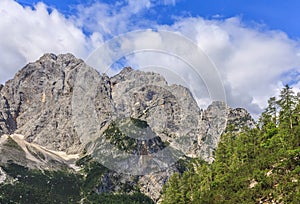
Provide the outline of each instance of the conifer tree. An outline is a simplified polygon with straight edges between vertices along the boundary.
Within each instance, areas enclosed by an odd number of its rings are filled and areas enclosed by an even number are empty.
[[[279,117],[279,122],[283,125],[288,125],[291,131],[293,128],[292,117],[292,113],[295,107],[296,102],[296,98],[292,89],[289,85],[285,85],[285,86],[281,91],[280,95],[280,99],[277,102],[280,108]]]

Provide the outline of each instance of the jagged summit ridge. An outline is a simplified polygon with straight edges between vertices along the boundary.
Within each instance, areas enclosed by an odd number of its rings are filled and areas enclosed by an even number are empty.
[[[187,88],[177,85],[169,86],[167,82],[161,75],[151,72],[144,72],[126,67],[118,74],[112,77],[102,75],[71,54],[56,55],[52,54],[45,54],[38,60],[27,65],[17,73],[14,79],[10,80],[1,88],[0,121],[0,134],[7,134],[16,133],[23,134],[28,142],[34,142],[50,149],[77,153],[81,151],[84,144],[96,138],[113,121],[119,118],[130,117],[145,120],[157,135],[165,141],[171,142],[182,136],[187,136],[193,143],[185,151],[191,154],[200,156],[200,150],[207,128],[215,125],[206,123],[216,123],[215,127],[225,126],[214,132],[216,138],[219,137],[219,133],[224,130],[226,123],[225,118],[229,109],[223,105],[223,112],[215,112],[219,117],[214,116],[215,120],[206,120],[210,111],[201,112],[191,93]],[[218,139],[211,144],[215,150]],[[219,105],[211,104],[215,107],[222,107]]]
[[[38,60],[27,65],[17,73],[13,79],[0,86],[0,140],[8,135],[17,134],[23,135],[25,141],[20,141],[20,144],[28,144],[29,148],[36,147],[57,152],[61,151],[75,155],[79,154],[88,149],[91,155],[99,154],[99,158],[108,153],[110,159],[117,155],[111,151],[119,148],[123,152],[133,155],[135,164],[143,162],[143,155],[155,157],[152,161],[168,167],[165,171],[139,177],[139,183],[142,191],[154,200],[158,199],[163,184],[171,174],[177,171],[175,167],[160,159],[157,153],[167,148],[173,148],[190,157],[200,157],[210,162],[214,160],[213,153],[217,146],[220,136],[228,124],[243,120],[245,125],[250,126],[254,123],[248,112],[242,109],[231,109],[223,102],[214,102],[204,111],[200,110],[190,91],[185,87],[178,85],[169,85],[162,75],[152,72],[145,72],[126,67],[117,75],[110,77],[105,74],[101,74],[81,60],[70,54],[55,55],[51,54],[45,54]],[[47,168],[46,162],[30,163],[21,153],[15,163],[31,167]],[[9,154],[3,158],[13,159],[15,153],[0,146],[1,154]],[[143,133],[140,129],[132,128],[132,121],[136,121],[140,124],[147,124]],[[129,167],[129,163],[123,162],[116,164],[121,168]],[[44,157],[53,158],[53,154],[47,154],[43,151]],[[114,124],[118,124],[117,129],[112,128]],[[60,160],[64,166],[64,159]]]

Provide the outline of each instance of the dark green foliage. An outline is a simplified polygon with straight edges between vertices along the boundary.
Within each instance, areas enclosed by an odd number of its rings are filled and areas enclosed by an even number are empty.
[[[138,137],[146,132],[143,131],[150,131],[145,128],[149,127],[146,121],[141,120],[139,119],[131,118],[129,119],[124,119],[123,121],[115,122],[117,121],[112,122],[104,132],[103,135],[111,144],[120,150],[127,153],[136,154],[147,154],[147,149],[150,149],[151,143],[155,143],[156,145],[151,147],[151,151],[156,152],[169,145],[167,142],[162,142],[160,137],[156,136],[151,139],[139,139]]]
[[[154,202],[148,197],[141,193],[127,194],[116,194],[108,193],[104,193],[102,194],[94,194],[90,195],[86,198],[85,203],[94,204],[154,204]]]
[[[106,139],[110,140],[110,143],[115,146],[120,150],[127,152],[129,152],[138,148],[138,140],[128,136],[122,132],[116,124],[117,123],[113,122],[109,126],[104,132],[104,135]]]
[[[175,163],[176,168],[181,174],[187,170],[189,165],[189,164],[194,160],[188,157],[184,157],[180,159]]]
[[[99,163],[92,160],[87,164],[84,166],[84,170],[86,175],[84,180],[83,183],[82,188],[85,193],[89,194],[94,191],[101,181],[101,177],[104,173],[108,172],[108,169]]]
[[[141,128],[145,128],[149,127],[149,126],[146,121],[140,120],[141,119],[136,119],[131,117],[130,119],[133,124],[137,127]]]
[[[204,203],[272,203],[272,201],[279,203],[300,203],[300,149],[299,145],[300,137],[300,105],[290,87],[286,86],[282,91],[278,101],[273,97],[268,101],[269,105],[260,118],[258,127],[251,129],[246,129],[242,132],[238,133],[233,131],[235,127],[229,127],[226,132],[222,137],[217,149],[215,161],[211,164],[193,160],[190,165],[194,168],[189,168],[181,175],[177,174],[172,176],[164,188],[163,199],[163,203],[195,203],[199,204]]]
[[[141,193],[136,186],[137,180],[133,180],[133,183],[129,181],[124,183],[119,181],[120,176],[116,175],[110,170],[104,166],[92,159],[91,155],[86,155],[77,161],[75,165],[82,167],[82,174],[86,175],[82,178],[81,189],[81,193],[84,203],[96,203],[94,204],[103,203],[113,203],[111,204],[118,203],[126,204],[133,203],[147,203],[145,204],[152,203],[154,202],[150,198]],[[97,190],[103,186],[101,179],[104,175],[110,178],[110,186],[112,189],[107,189],[108,192],[102,193],[104,192],[97,192],[100,190]],[[118,192],[113,192],[112,187],[118,186]]]
[[[77,165],[82,167],[81,175],[65,171],[48,171],[32,170],[22,166],[12,163],[1,167],[13,181],[0,185],[0,204],[8,203],[35,204],[70,203],[70,204],[83,202],[84,203],[99,203],[136,204],[144,203],[147,204],[152,204],[153,202],[150,198],[139,192],[139,189],[126,183],[120,186],[120,192],[108,193],[98,193],[97,189],[102,185],[101,181],[101,177],[105,174],[111,173],[111,171],[102,165],[95,161],[89,156],[84,156],[76,162]]]
[[[22,166],[17,165],[12,163],[2,167],[7,174],[14,179],[13,183],[5,184],[0,185],[0,203],[29,203],[33,204],[46,203],[77,203],[80,199],[80,180],[79,176],[71,173],[61,171],[53,172],[47,171],[31,170]]]
[[[15,149],[19,151],[23,151],[23,149],[16,143],[18,142],[16,142],[9,136],[7,140],[4,144],[4,146]]]

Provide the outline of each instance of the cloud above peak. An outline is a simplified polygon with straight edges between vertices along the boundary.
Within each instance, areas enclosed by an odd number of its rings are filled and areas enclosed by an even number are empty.
[[[66,18],[56,10],[49,12],[46,5],[42,3],[35,4],[34,8],[24,7],[11,0],[2,0],[0,3],[0,13],[1,17],[0,22],[0,50],[1,54],[0,59],[1,63],[0,68],[0,82],[3,82],[9,78],[11,78],[15,72],[27,63],[35,60],[40,57],[43,53],[49,52],[58,53],[71,52],[78,56],[83,56],[87,55],[87,46],[86,37],[81,30],[74,25],[71,21]]]
[[[39,3],[32,7],[24,7],[12,0],[0,0],[0,50],[1,54],[0,59],[0,83],[4,83],[7,79],[11,78],[16,71],[29,62],[38,59],[44,52],[63,53],[70,52],[81,58],[85,59],[94,50],[100,46],[107,40],[119,35],[136,30],[151,29],[155,34],[155,30],[165,30],[178,33],[188,39],[202,49],[216,67],[225,87],[228,104],[234,107],[244,107],[254,114],[259,114],[266,104],[267,99],[271,96],[276,95],[283,84],[288,83],[300,90],[299,74],[300,70],[300,42],[289,38],[285,33],[275,30],[270,30],[259,24],[249,26],[244,23],[242,17],[206,19],[202,17],[175,17],[172,23],[166,24],[160,24],[153,18],[149,18],[149,15],[157,13],[156,6],[174,6],[179,1],[171,0],[136,0],[116,1],[112,4],[99,2],[83,5],[78,5],[75,12],[67,16],[54,9],[50,9],[45,3]],[[126,65],[145,66],[149,68],[151,63],[157,67],[160,61],[163,68],[180,66],[181,68],[165,70],[166,75],[173,75],[178,77],[186,75],[183,63],[179,63],[178,60],[163,54],[139,53],[128,56]],[[136,39],[135,43],[150,44],[157,43],[158,48],[163,42],[153,39],[153,35],[144,35],[141,42]],[[191,80],[184,80],[190,82],[189,86],[197,90],[198,82]],[[198,100],[207,103],[207,99],[197,96]],[[175,46],[179,42],[173,42]]]
[[[300,71],[300,58],[298,55],[300,42],[289,39],[286,34],[280,31],[265,30],[260,27],[251,27],[244,25],[239,17],[236,17],[223,20],[206,20],[200,17],[198,18],[184,18],[176,22],[170,26],[164,26],[165,29],[177,31],[187,36],[197,44],[211,59],[218,69],[221,75],[227,90],[227,96],[229,104],[233,106],[243,106],[249,109],[253,113],[258,114],[264,108],[269,97],[277,94],[278,90],[283,83],[290,83],[282,78],[282,74],[294,70]]]

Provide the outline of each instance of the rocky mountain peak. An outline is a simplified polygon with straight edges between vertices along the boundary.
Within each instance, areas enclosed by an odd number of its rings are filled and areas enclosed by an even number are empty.
[[[45,53],[44,55],[40,57],[38,61],[40,62],[45,61],[57,60],[57,56],[55,54],[51,53]]]
[[[162,150],[168,148],[181,152],[182,156],[200,157],[207,161],[212,162],[215,149],[216,149],[221,135],[228,125],[242,121],[241,125],[251,126],[253,121],[249,113],[243,109],[231,109],[223,102],[214,102],[204,111],[200,110],[190,91],[185,87],[178,85],[169,85],[162,75],[152,72],[145,72],[126,67],[117,75],[110,77],[105,74],[101,75],[82,61],[71,54],[45,54],[38,60],[27,65],[17,73],[13,79],[0,86],[0,141],[3,135],[21,134],[24,141],[18,141],[20,145],[25,144],[30,148],[34,150],[30,157],[38,150],[47,158],[54,158],[53,154],[46,154],[47,151],[58,152],[62,151],[68,154],[79,154],[86,150],[95,157],[103,158],[104,153],[108,155],[109,160],[119,161],[117,152],[124,152],[135,157],[133,163],[119,162],[116,170],[129,169],[145,162],[144,156],[148,156],[148,161],[153,166],[158,164],[170,168],[165,171],[140,177],[141,190],[155,200],[159,198],[159,192],[163,184],[172,172],[176,172],[176,168],[166,161],[162,160],[160,156],[165,156]],[[46,166],[46,161],[38,159],[38,166]],[[18,160],[19,164],[30,166],[27,158],[25,164]],[[11,155],[4,158],[12,159]],[[5,148],[5,152],[12,153]],[[24,146],[23,150],[28,151]],[[156,184],[152,185],[155,180]]]
[[[67,63],[69,61],[79,61],[83,62],[83,61],[75,57],[73,54],[69,53],[56,55],[52,53],[45,53],[44,55],[39,58],[36,62],[40,63],[52,61],[59,61]]]
[[[14,78],[6,83],[1,90],[1,115],[2,119],[1,134],[9,134],[15,132],[24,135],[28,142],[34,142],[54,150],[61,150],[75,153],[81,150],[87,139],[85,128],[89,127],[87,123],[85,127],[79,123],[85,124],[92,113],[96,110],[97,116],[93,118],[97,124],[100,132],[115,119],[129,117],[145,120],[153,130],[157,134],[165,141],[171,142],[184,135],[188,137],[197,144],[202,144],[199,140],[203,139],[204,129],[214,125],[208,123],[217,123],[215,127],[219,128],[217,138],[224,129],[220,126],[226,126],[220,114],[225,117],[229,116],[232,121],[239,118],[244,118],[246,122],[252,117],[243,110],[231,110],[226,114],[222,112],[229,110],[223,102],[214,102],[202,114],[189,89],[178,85],[168,85],[167,81],[159,74],[151,72],[144,72],[126,67],[118,74],[112,77],[102,75],[71,54],[56,55],[52,54],[45,54],[38,60],[27,65],[16,74]],[[90,101],[95,110],[89,110],[83,109],[88,117],[83,117],[78,109],[84,108],[89,100],[86,96],[87,90],[94,92],[94,101]],[[198,155],[201,147],[192,145],[192,149],[188,150],[191,154]],[[215,140],[213,150],[217,145],[217,140]],[[87,137],[96,139],[97,135],[92,136]],[[78,124],[76,129],[74,125]]]
[[[128,73],[133,71],[134,69],[130,67],[124,67],[119,73],[119,75],[126,75]]]
[[[27,142],[35,142],[39,144],[55,150],[78,151],[78,146],[80,142],[73,127],[71,120],[71,98],[76,74],[79,68],[85,65],[82,60],[77,59],[71,54],[58,55],[50,54],[44,54],[37,62],[30,63],[18,72],[12,80],[9,80],[1,90],[2,102],[4,110],[0,110],[5,124],[2,130],[2,134],[15,132],[25,135]]]

